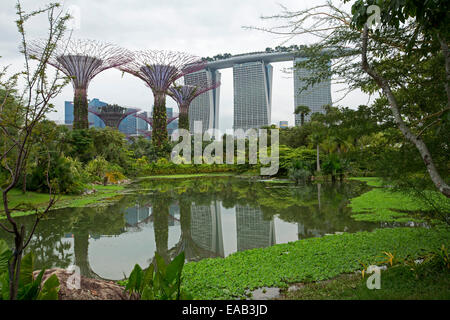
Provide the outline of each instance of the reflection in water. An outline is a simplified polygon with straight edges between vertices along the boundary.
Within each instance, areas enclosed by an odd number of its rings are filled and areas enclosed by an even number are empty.
[[[275,244],[275,232],[273,219],[264,221],[261,209],[255,208],[248,206],[237,205],[236,208],[237,241],[237,250],[240,251],[271,246]]]
[[[210,205],[196,205],[194,202],[191,206],[191,213],[190,232],[192,236],[192,240],[196,243],[196,245],[210,253],[210,257],[224,257],[224,252],[222,230],[221,216],[220,207],[216,200]]]
[[[232,178],[214,178],[170,181],[144,181],[135,185],[135,192],[123,196],[121,200],[108,207],[67,209],[55,210],[48,219],[42,221],[28,249],[36,252],[36,267],[56,267],[67,268],[72,262],[79,267],[83,275],[94,278],[120,279],[129,274],[135,263],[145,266],[153,261],[156,251],[167,260],[172,259],[184,250],[187,261],[196,261],[207,258],[224,257],[234,252],[274,245],[277,241],[276,234],[280,243],[310,237],[316,237],[339,231],[353,232],[372,229],[379,226],[373,223],[357,222],[350,218],[351,211],[347,208],[348,199],[365,191],[367,187],[359,183],[310,185],[299,188],[288,185],[274,185]],[[33,217],[18,218],[29,228],[33,221]],[[13,241],[7,234],[0,232],[0,238]]]

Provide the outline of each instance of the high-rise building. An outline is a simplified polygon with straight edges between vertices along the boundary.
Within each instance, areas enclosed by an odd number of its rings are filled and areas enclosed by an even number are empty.
[[[279,123],[279,127],[280,129],[284,129],[289,127],[289,122],[287,121],[280,121]]]
[[[252,128],[257,129],[264,126],[270,125],[271,121],[272,80],[273,76],[273,68],[271,64],[267,64],[263,62],[250,62],[246,63],[233,65],[234,101],[234,130],[241,129],[245,131]]]
[[[128,116],[123,120],[122,121],[119,126],[119,131],[128,135],[135,135],[139,132],[137,131],[138,123],[137,119],[138,120],[133,114]],[[132,108],[128,108],[128,110],[137,110],[133,108]]]
[[[138,118],[137,119],[137,132],[138,134],[142,134],[144,132],[149,130],[149,126],[147,122],[145,120]],[[148,117],[148,113],[147,112],[143,112],[140,114],[147,118]]]
[[[219,125],[219,111],[220,87],[207,91],[193,100],[189,108],[190,129],[192,133],[194,129],[194,121],[202,121],[202,128],[203,132],[209,129],[218,129]],[[216,70],[207,69],[185,75],[185,85],[192,85],[217,82],[221,81],[221,73]]]
[[[311,70],[295,67],[296,63],[304,60],[306,58],[296,58],[294,61],[294,73],[295,107],[302,105],[309,107],[312,111],[304,117],[305,122],[310,120],[313,113],[325,113],[323,106],[332,104],[331,89],[331,79],[322,82],[309,87],[307,90],[300,92],[307,83],[301,79],[306,78],[311,74]],[[298,126],[301,124],[301,115],[295,115],[295,125]]]

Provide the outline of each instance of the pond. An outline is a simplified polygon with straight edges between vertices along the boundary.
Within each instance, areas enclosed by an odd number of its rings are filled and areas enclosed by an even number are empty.
[[[118,280],[129,274],[136,263],[144,267],[151,263],[156,252],[166,258],[172,258],[184,250],[187,261],[196,261],[206,258],[225,257],[234,252],[265,247],[311,237],[318,237],[337,232],[348,232],[369,231],[381,226],[375,223],[357,222],[351,218],[351,210],[347,208],[348,200],[368,190],[364,183],[352,182],[298,186],[287,183],[274,183],[230,177],[159,180],[142,180],[131,185],[127,193],[110,206],[59,209],[51,212],[40,224],[28,249],[36,254],[36,268],[42,268],[78,266],[82,275],[89,277]],[[16,218],[30,229],[34,219],[29,216]],[[0,237],[12,244],[12,238],[0,231]]]

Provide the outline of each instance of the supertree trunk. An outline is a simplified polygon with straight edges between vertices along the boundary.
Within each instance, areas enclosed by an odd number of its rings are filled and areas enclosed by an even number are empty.
[[[166,112],[166,95],[163,93],[154,93],[155,100],[153,112],[153,124],[152,143],[158,157],[164,157],[168,155],[167,145],[168,145],[167,117]]]
[[[189,131],[190,128],[188,107],[180,107],[179,110],[179,129],[184,129],[188,131]]]
[[[73,129],[89,129],[88,112],[88,107],[87,90],[84,88],[76,88],[74,95],[74,116]]]

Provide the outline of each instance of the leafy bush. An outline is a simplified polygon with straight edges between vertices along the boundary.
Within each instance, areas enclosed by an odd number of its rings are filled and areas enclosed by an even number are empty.
[[[310,162],[299,160],[294,160],[288,170],[288,175],[290,179],[296,182],[297,185],[300,182],[304,183],[310,180],[312,176],[312,166]]]
[[[331,175],[333,181],[335,180],[336,176],[336,175],[340,175],[341,179],[343,177],[344,173],[348,170],[349,166],[348,162],[345,160],[340,158],[335,154],[330,154],[325,160],[322,165],[322,167],[323,173],[327,175]]]
[[[298,148],[294,149],[280,144],[279,150],[280,174],[287,174],[289,169],[292,165],[292,162],[296,160],[301,161],[310,165],[314,167],[316,163],[316,150],[310,149],[303,147]]]
[[[141,296],[141,300],[171,300],[190,299],[190,296],[181,289],[181,277],[185,259],[184,251],[182,252],[167,265],[162,257],[157,253],[155,253],[156,265],[152,264],[144,271],[137,263],[135,266],[129,277],[125,290],[129,291],[131,293],[136,292]]]
[[[48,192],[47,178],[46,174],[49,168],[50,168],[48,176],[54,190],[52,191],[67,194],[80,194],[85,189],[85,185],[87,178],[87,176],[83,170],[82,165],[78,160],[63,156],[55,156],[51,158],[50,167],[47,161],[48,160],[40,159],[32,169],[30,178],[28,180],[27,185],[27,189],[31,191],[44,192]]]
[[[127,177],[123,174],[123,170],[119,165],[112,163],[108,162],[107,160],[100,156],[92,160],[86,165],[85,169],[89,177],[90,182],[104,182],[105,178],[110,182],[114,183],[123,180]]]
[[[59,281],[55,274],[50,277],[42,284],[42,280],[45,270],[41,270],[39,274],[36,278],[33,277],[34,263],[34,255],[30,252],[21,259],[21,264],[18,293],[17,300],[58,300]],[[5,241],[0,240],[0,300],[10,300],[9,291],[9,279],[8,260],[12,257],[13,253],[8,247]]]
[[[104,157],[98,156],[87,163],[85,169],[89,176],[91,182],[95,182],[102,181],[107,171],[110,163],[103,158]]]

